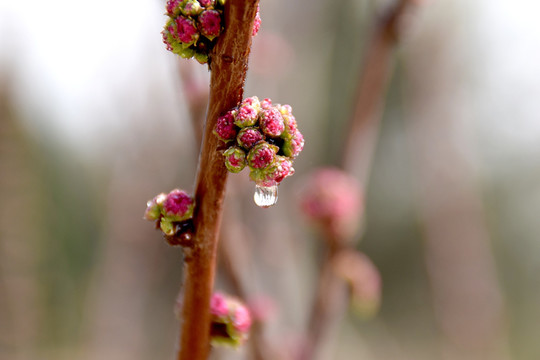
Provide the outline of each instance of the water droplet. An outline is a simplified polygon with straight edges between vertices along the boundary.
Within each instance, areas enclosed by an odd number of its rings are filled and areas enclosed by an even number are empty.
[[[260,207],[267,208],[276,204],[278,199],[278,185],[268,186],[262,186],[256,185],[255,190],[254,197],[254,201],[256,205]]]

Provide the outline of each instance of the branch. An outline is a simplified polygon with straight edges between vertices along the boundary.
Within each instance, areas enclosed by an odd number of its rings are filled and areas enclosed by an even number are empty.
[[[225,6],[225,21],[226,27],[210,57],[211,76],[209,109],[207,117],[199,163],[195,194],[196,206],[194,212],[194,220],[195,232],[193,238],[193,246],[185,249],[185,276],[180,343],[177,360],[207,360],[210,348],[210,314],[209,310],[215,274],[217,242],[221,219],[227,173],[222,156],[219,151],[221,144],[212,132],[217,118],[229,109],[234,107],[241,101],[243,94],[243,86],[247,72],[253,22],[257,8],[258,0],[228,0]]]
[[[399,26],[404,14],[414,0],[398,0],[392,8],[374,24],[370,41],[366,50],[365,60],[360,75],[357,89],[354,112],[350,122],[350,126],[342,155],[342,165],[344,169],[357,169],[360,175],[360,181],[365,184],[368,177],[369,169],[375,146],[378,125],[381,117],[380,113],[384,102],[386,88],[392,72],[391,61],[394,48],[399,38]]]

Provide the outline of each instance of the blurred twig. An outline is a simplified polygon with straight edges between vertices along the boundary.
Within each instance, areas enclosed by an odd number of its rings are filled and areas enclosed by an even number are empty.
[[[392,72],[391,62],[393,51],[399,37],[399,28],[403,17],[413,0],[399,0],[375,22],[362,67],[356,92],[356,98],[354,111],[349,123],[349,128],[342,154],[342,167],[358,175],[362,184],[366,184],[376,142],[382,107],[384,101],[386,88]],[[311,313],[306,343],[300,357],[301,360],[310,360],[317,356],[318,346],[327,329],[332,327],[337,315],[343,312],[345,292],[345,283],[333,273],[332,264],[337,254],[347,247],[341,239],[337,239],[331,231],[327,231],[325,235],[327,245],[325,257],[319,279],[315,301]]]
[[[409,7],[416,0],[398,0],[386,13],[375,22],[365,54],[365,58],[360,75],[356,91],[356,99],[353,114],[350,120],[349,127],[341,158],[343,168],[350,171],[353,169],[359,176],[361,183],[366,184],[376,142],[386,88],[392,73],[393,68],[391,63],[393,51],[399,39],[401,21]]]

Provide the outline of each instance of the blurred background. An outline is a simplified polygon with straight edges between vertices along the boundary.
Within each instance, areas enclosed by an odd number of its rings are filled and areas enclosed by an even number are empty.
[[[34,1],[1,0],[0,7],[0,359],[172,359],[179,325],[172,311],[182,280],[182,252],[167,246],[159,232],[142,219],[146,201],[158,193],[178,187],[193,192],[198,153],[188,105],[208,90],[208,67],[180,59],[166,51],[159,34],[165,21],[163,0]],[[539,3],[531,0],[504,1],[428,0],[412,4],[400,23],[400,41],[391,54],[384,105],[368,134],[371,150],[349,162],[349,170],[363,182],[365,210],[355,246],[370,257],[382,275],[383,291],[379,315],[366,321],[347,313],[325,346],[319,359],[499,359],[531,360],[540,358],[540,220],[540,45]],[[394,2],[387,0],[311,1],[261,0],[262,27],[254,40],[245,93],[291,105],[306,140],[305,150],[295,162],[296,175],[282,182],[277,206],[260,210],[252,201],[254,187],[245,172],[229,176],[224,225],[234,237],[249,239],[234,250],[242,269],[241,277],[251,297],[272,299],[267,332],[269,342],[281,349],[295,349],[305,327],[318,272],[320,237],[299,210],[297,194],[314,169],[341,164],[340,153],[355,102],[355,92],[375,23]],[[218,350],[211,357],[238,359],[247,357],[244,350]],[[219,271],[216,287],[226,291],[232,287],[224,271]]]

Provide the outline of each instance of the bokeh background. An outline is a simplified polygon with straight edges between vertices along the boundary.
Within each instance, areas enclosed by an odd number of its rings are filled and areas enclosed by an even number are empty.
[[[158,232],[142,219],[146,201],[158,193],[180,187],[192,192],[198,155],[188,104],[207,90],[209,76],[205,66],[179,59],[166,51],[159,35],[164,22],[164,2],[155,0],[35,1],[3,0],[0,4],[0,360],[47,359],[172,359],[178,328],[173,309],[182,279],[182,251],[168,247]],[[540,220],[540,41],[539,4],[532,0],[503,1],[427,0],[415,4],[403,20],[400,41],[392,56],[389,84],[380,121],[371,135],[374,145],[367,173],[358,174],[365,188],[365,211],[357,247],[369,256],[382,273],[383,295],[379,314],[366,322],[347,313],[338,329],[327,341],[320,359],[475,359],[532,360],[540,358]],[[236,249],[244,283],[252,296],[271,298],[273,311],[268,321],[268,339],[279,349],[294,349],[304,329],[318,272],[320,237],[300,213],[297,194],[315,168],[337,164],[355,99],[354,94],[373,24],[393,1],[371,0],[305,1],[261,0],[262,28],[254,41],[245,94],[291,104],[307,144],[295,163],[296,175],[282,183],[278,205],[259,210],[252,202],[253,187],[245,173],[229,176],[225,227],[229,216],[236,218],[232,236],[250,240]],[[244,351],[214,351],[212,358],[244,358]],[[230,286],[225,273],[219,272],[216,286],[226,291]]]

